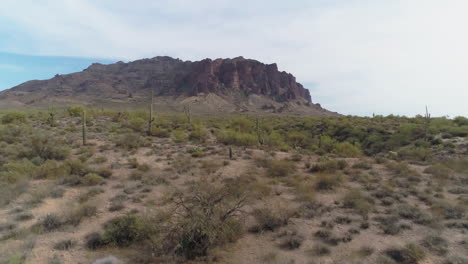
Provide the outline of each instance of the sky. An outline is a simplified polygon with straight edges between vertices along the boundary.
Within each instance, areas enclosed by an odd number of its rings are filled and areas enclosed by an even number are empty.
[[[424,113],[426,104],[433,116],[468,116],[468,15],[468,0],[297,0],[293,1],[261,0],[134,0],[3,0],[0,12],[0,91],[31,79],[47,79],[55,75],[81,71],[93,62],[110,63],[165,55],[191,61],[207,58],[230,58],[240,56],[278,65],[279,69],[292,73],[311,93],[313,102],[340,113],[353,115],[392,114],[411,116]]]

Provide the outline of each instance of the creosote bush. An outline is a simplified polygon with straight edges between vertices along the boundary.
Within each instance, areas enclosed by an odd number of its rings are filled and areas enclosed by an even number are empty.
[[[418,263],[426,257],[426,253],[424,249],[419,246],[410,243],[403,247],[387,249],[385,252],[389,257],[398,263],[405,264],[416,264]]]
[[[326,172],[331,173],[336,171],[341,170],[347,167],[347,164],[345,160],[324,160],[326,161],[321,161],[315,164],[311,167],[310,172]]]
[[[276,177],[285,177],[290,175],[296,171],[296,166],[294,162],[287,160],[270,160],[267,164],[267,172],[269,176]]]
[[[288,224],[290,218],[294,216],[296,212],[293,210],[281,206],[277,207],[269,206],[268,207],[258,208],[253,210],[252,213],[257,223],[252,227],[250,229],[251,232],[274,231],[279,228]]]

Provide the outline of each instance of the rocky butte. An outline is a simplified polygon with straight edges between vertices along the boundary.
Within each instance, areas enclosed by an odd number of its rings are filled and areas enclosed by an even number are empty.
[[[186,105],[190,105],[194,111],[202,113],[210,113],[214,111],[218,113],[249,112],[281,113],[299,115],[333,115],[337,114],[324,109],[318,104],[313,104],[309,91],[300,84],[292,74],[278,70],[277,64],[265,64],[258,61],[239,57],[231,59],[206,59],[199,61],[185,61],[168,57],[157,57],[150,59],[144,59],[126,63],[122,62],[106,65],[96,63],[81,72],[63,75],[57,75],[53,78],[48,80],[35,80],[24,83],[0,93],[0,108],[23,107],[47,107],[83,103],[93,106],[126,108],[144,106],[149,100],[149,96],[153,93],[155,97],[155,105],[159,111],[177,111]]]

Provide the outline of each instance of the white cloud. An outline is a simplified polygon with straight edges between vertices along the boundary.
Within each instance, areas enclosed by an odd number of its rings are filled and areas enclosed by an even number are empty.
[[[300,82],[316,84],[312,90],[312,99],[333,110],[354,114],[391,113],[412,115],[423,112],[426,104],[435,115],[468,115],[468,76],[465,72],[468,67],[468,37],[466,33],[468,2],[464,0],[395,0],[391,1],[361,0],[296,1],[290,4],[285,1],[243,1],[211,0],[199,1],[177,0],[152,1],[146,0],[135,1],[47,0],[3,0],[0,16],[17,26],[20,33],[29,35],[35,40],[29,48],[23,44],[20,49],[11,51],[34,54],[119,58],[129,60],[160,55],[169,55],[192,60],[208,57],[232,57],[241,55],[270,63],[277,62],[280,68],[293,73]],[[13,47],[8,43],[3,47]]]

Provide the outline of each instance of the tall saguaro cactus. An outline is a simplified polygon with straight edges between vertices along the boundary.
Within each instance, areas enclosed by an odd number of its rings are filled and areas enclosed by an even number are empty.
[[[87,143],[87,136],[86,119],[86,110],[83,110],[82,117],[82,137],[83,145],[85,146]]]
[[[152,127],[154,120],[153,113],[154,97],[154,90],[152,90],[151,94],[151,98],[150,113],[148,123],[148,129],[147,133],[149,137],[150,136],[152,135]]]
[[[187,105],[185,106],[184,107],[184,112],[187,118],[189,124],[191,124],[191,112],[190,107],[191,106]]]
[[[429,128],[431,120],[431,115],[429,114],[427,106],[426,107],[426,112],[424,117],[425,121],[424,127],[425,137],[426,141],[429,140],[429,134],[428,136],[429,130]]]

